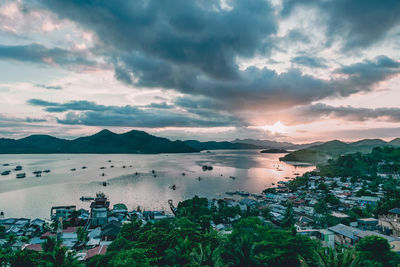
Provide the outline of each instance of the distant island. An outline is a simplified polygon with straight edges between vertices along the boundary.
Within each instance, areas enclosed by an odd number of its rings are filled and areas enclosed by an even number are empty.
[[[358,152],[365,153],[370,153],[374,147],[380,147],[387,146],[396,147],[400,147],[400,137],[389,142],[379,139],[365,139],[351,143],[347,143],[337,140],[330,141],[325,143],[298,150],[290,153],[280,158],[280,160],[284,161],[299,162],[306,162],[316,164],[324,162],[328,160],[337,156],[345,154]]]
[[[260,151],[260,153],[288,153],[288,151],[284,149],[272,148],[273,149],[268,149]]]
[[[155,154],[156,153],[184,153],[199,152],[198,149],[191,147],[180,141],[172,141],[168,139],[154,136],[142,131],[133,130],[122,134],[117,134],[107,130],[103,130],[93,135],[72,140],[61,139],[46,135],[32,135],[18,140],[12,139],[0,139],[0,154],[14,154],[65,153],[101,153],[105,154],[120,153]]]

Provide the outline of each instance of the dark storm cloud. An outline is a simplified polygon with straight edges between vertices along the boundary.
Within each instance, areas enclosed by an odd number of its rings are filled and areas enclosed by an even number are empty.
[[[207,116],[200,110],[196,112],[183,112],[178,110],[174,110],[167,105],[159,104],[149,105],[140,107],[128,106],[109,106],[99,105],[93,102],[85,101],[72,101],[65,103],[61,103],[45,101],[38,99],[30,99],[27,104],[43,107],[47,112],[54,113],[62,113],[66,112],[65,118],[57,118],[57,121],[62,124],[77,125],[100,126],[140,127],[145,127],[149,128],[158,127],[214,127],[223,126],[242,125],[240,121],[233,117],[228,115],[214,113]],[[164,109],[161,113],[159,109]]]
[[[252,57],[258,52],[268,52],[271,43],[265,41],[269,35],[275,33],[277,28],[273,9],[267,1],[243,0],[232,0],[232,10],[223,10],[217,1],[190,1],[182,0],[160,1],[151,0],[147,1],[127,1],[123,0],[115,1],[73,1],[51,0],[39,0],[45,7],[56,13],[62,18],[71,19],[96,32],[105,49],[115,52],[115,58],[120,61],[125,61],[125,56],[130,57],[131,52],[138,51],[143,54],[166,61],[172,64],[191,66],[217,79],[233,78],[237,76],[237,70],[235,62],[235,56]]]
[[[125,83],[141,87],[155,87],[176,90],[186,94],[187,98],[201,96],[219,110],[264,109],[285,108],[305,104],[331,96],[348,96],[359,91],[369,91],[378,82],[393,74],[393,70],[381,65],[366,66],[368,62],[362,62],[365,68],[347,78],[324,80],[302,74],[298,69],[291,69],[281,74],[267,68],[259,69],[251,67],[241,71],[237,63],[237,58],[251,58],[257,55],[268,56],[271,48],[275,47],[274,36],[277,31],[277,23],[274,10],[267,1],[234,0],[229,2],[230,8],[224,9],[215,1],[190,1],[182,0],[160,1],[151,0],[145,1],[82,1],[38,0],[41,6],[51,10],[61,18],[66,18],[74,21],[97,35],[99,41],[93,51],[108,58],[109,62],[114,65],[116,78]],[[303,64],[324,66],[316,59],[299,58],[294,60]],[[362,81],[366,72],[378,71],[379,75],[374,75]],[[293,38],[303,38],[300,33],[292,32]],[[345,15],[345,21],[350,20]]]
[[[51,85],[39,84],[34,85],[39,88],[42,88],[50,90],[62,90],[63,88],[62,86],[56,85]]]
[[[388,78],[392,77],[400,72],[400,62],[391,59],[385,56],[379,56],[371,60],[365,60],[361,62],[341,67],[334,72],[338,73],[348,75],[348,78],[344,81],[344,85],[351,85],[358,88],[358,91],[364,90],[366,91],[371,89],[370,87],[375,84]]]
[[[291,59],[291,62],[294,63],[305,66],[313,68],[325,68],[328,66],[323,62],[325,61],[321,58],[306,56],[298,56]]]
[[[356,48],[362,48],[367,47],[382,40],[388,32],[400,22],[400,1],[396,0],[385,0],[381,1],[371,0],[330,0],[326,1],[314,0],[284,0],[283,5],[282,15],[286,16],[292,13],[294,7],[302,5],[317,7],[322,12],[322,16],[325,16],[327,21],[327,36],[337,38],[343,41],[343,50],[349,50]]]
[[[318,118],[325,117],[337,118],[352,121],[380,120],[390,122],[400,122],[400,108],[378,108],[374,109],[364,108],[359,108],[348,106],[342,106],[336,107],[323,104],[319,103],[320,104],[316,104],[300,108],[295,112],[300,114],[303,117],[314,120]]]
[[[84,55],[79,53],[75,53],[70,51],[59,48],[46,48],[45,46],[37,44],[23,45],[0,45],[0,60],[12,60],[26,62],[36,63],[55,64],[63,66],[72,65],[92,65],[95,63],[86,59]]]

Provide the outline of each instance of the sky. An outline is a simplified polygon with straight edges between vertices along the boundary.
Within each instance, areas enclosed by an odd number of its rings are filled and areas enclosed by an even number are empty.
[[[338,139],[348,141],[370,138],[392,139],[400,136],[400,0],[195,0],[134,0],[16,0],[12,1],[0,0],[0,138],[20,138],[33,134],[47,134],[63,138],[72,138],[93,134],[104,128],[120,133],[135,129],[172,139],[225,140],[252,138],[300,143]]]

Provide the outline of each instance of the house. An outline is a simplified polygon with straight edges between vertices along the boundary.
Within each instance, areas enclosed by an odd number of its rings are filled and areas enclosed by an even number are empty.
[[[322,246],[324,247],[327,247],[334,248],[335,241],[334,237],[334,233],[331,231],[324,229],[320,229],[322,230],[318,230],[319,234],[319,238],[322,242]]]
[[[374,231],[378,229],[378,220],[374,218],[362,218],[357,220],[358,224],[358,228],[362,230],[365,230]]]
[[[22,250],[32,250],[37,252],[41,252],[42,250],[42,245],[40,244],[28,244],[24,246],[23,245]]]
[[[378,197],[366,196],[362,196],[358,198],[357,201],[360,206],[370,205],[374,206],[380,199]]]
[[[312,229],[312,225],[314,221],[310,218],[305,216],[300,216],[297,220],[294,226],[295,226],[297,231],[305,230],[310,229]]]
[[[119,233],[122,226],[122,223],[121,223],[117,221],[112,221],[108,223],[101,228],[101,239],[104,240],[108,241],[116,239],[116,238]]]
[[[328,228],[331,232],[334,232],[335,236],[334,240],[336,245],[343,246],[351,248],[355,246],[355,245],[360,239],[364,237],[373,235],[381,237],[386,239],[389,243],[390,244],[393,242],[399,242],[400,240],[399,238],[396,238],[381,234],[377,232],[371,231],[364,231],[357,228],[352,227],[341,224],[338,224],[338,225]]]
[[[88,241],[86,242],[86,246],[91,247],[93,247],[99,245],[101,241],[101,235],[102,231],[100,227],[99,227],[90,231],[87,236],[88,237]]]
[[[63,221],[65,221],[69,219],[72,213],[76,211],[76,206],[74,205],[70,205],[72,206],[55,206],[51,208],[51,219],[55,221],[59,221],[61,217]]]
[[[102,255],[106,254],[108,246],[104,245],[101,245],[94,248],[88,250],[84,258],[85,262],[86,261],[93,257],[97,255]]]
[[[378,226],[379,230],[383,233],[391,236],[398,237],[400,236],[400,208],[394,208],[390,210],[389,210],[388,214],[380,216],[379,215],[378,222]]]
[[[67,227],[67,228],[62,230],[61,236],[62,244],[65,246],[69,248],[71,248],[78,242],[77,227]]]

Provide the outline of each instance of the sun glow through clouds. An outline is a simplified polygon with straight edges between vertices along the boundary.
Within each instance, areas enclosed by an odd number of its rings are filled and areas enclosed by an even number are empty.
[[[248,128],[250,128],[263,129],[261,130],[267,131],[273,134],[280,133],[287,133],[287,131],[288,127],[284,125],[281,121],[277,121],[275,124],[271,125],[257,126],[252,126]]]

